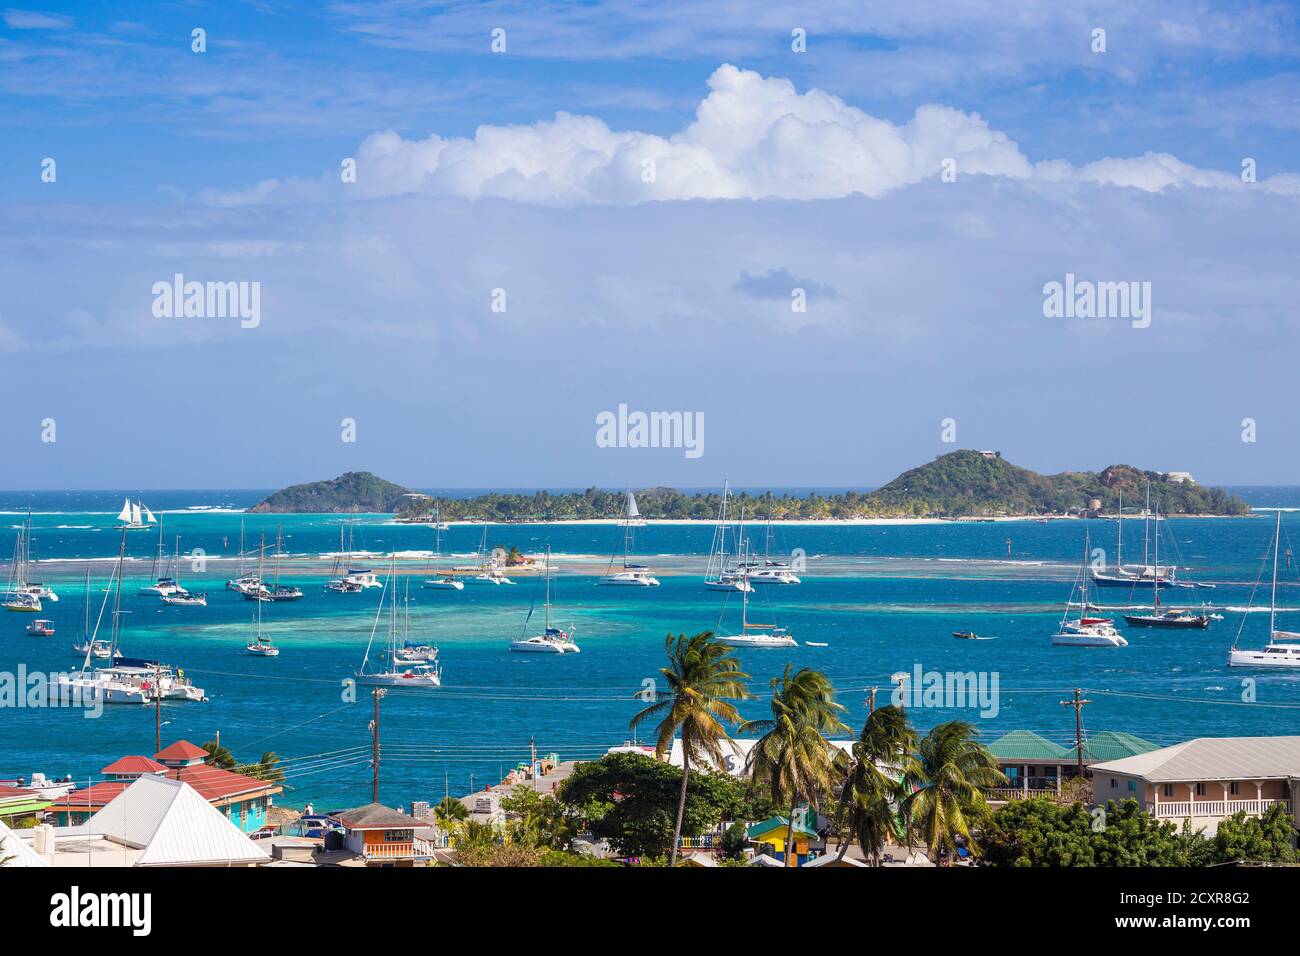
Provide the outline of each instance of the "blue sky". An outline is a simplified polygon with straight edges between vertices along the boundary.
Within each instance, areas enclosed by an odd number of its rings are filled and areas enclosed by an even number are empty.
[[[1300,483],[1295,380],[1300,222],[1300,24],[1294,4],[938,1],[879,11],[859,3],[267,3],[76,4],[0,8],[0,351],[6,381],[0,485],[11,488],[272,486],[362,468],[417,486],[716,485],[871,485],[953,447],[940,441],[942,419],[956,419],[958,446],[992,447],[1036,470],[1092,469],[1120,461],[1231,483]],[[594,416],[619,406],[704,413],[706,454],[690,460],[678,449],[597,448]],[[1042,285],[1070,273],[1095,282],[1151,282],[1153,321],[1045,318]],[[180,272],[189,280],[260,283],[261,323],[154,316],[152,286]],[[357,442],[340,441],[341,419],[357,420]],[[807,311],[790,310],[792,286],[806,290]],[[343,159],[357,160],[357,182],[340,181]],[[207,52],[191,52],[192,29],[206,30]],[[506,290],[507,312],[490,310],[493,289]],[[1246,417],[1257,420],[1257,442],[1240,440]],[[506,52],[491,52],[493,29],[505,29]],[[790,49],[793,29],[806,30],[806,52]],[[44,419],[55,419],[57,441],[41,442]],[[56,181],[41,181],[44,159],[56,160]],[[1256,182],[1240,178],[1245,157],[1255,160]],[[1105,53],[1092,52],[1094,29],[1105,29]]]

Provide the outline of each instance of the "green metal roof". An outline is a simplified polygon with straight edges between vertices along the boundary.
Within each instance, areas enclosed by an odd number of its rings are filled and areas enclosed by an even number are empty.
[[[1104,731],[1091,735],[1083,744],[1085,762],[1100,762],[1120,759],[1145,753],[1159,749],[1159,745],[1150,742],[1131,734],[1120,732]]]
[[[750,825],[747,829],[747,837],[753,839],[778,829],[785,831],[789,828],[789,819],[783,816],[775,816],[766,820]],[[816,833],[796,824],[794,834],[804,836],[817,837]]]
[[[987,748],[997,760],[1055,760],[1068,758],[1071,751],[1033,732],[1022,730],[1015,730],[989,744]]]

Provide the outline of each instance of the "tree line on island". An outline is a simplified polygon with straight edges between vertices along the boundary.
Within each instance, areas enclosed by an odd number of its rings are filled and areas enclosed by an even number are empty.
[[[789,666],[770,682],[770,716],[743,720],[735,704],[754,699],[733,647],[705,633],[668,636],[662,676],[668,688],[632,718],[631,727],[654,724],[656,757],[621,751],[578,765],[552,795],[521,787],[501,799],[504,826],[472,821],[463,803],[449,797],[434,810],[438,825],[452,835],[458,864],[474,866],[565,866],[672,865],[678,860],[683,837],[696,838],[732,821],[721,833],[719,859],[723,865],[745,865],[746,821],[783,817],[787,848],[794,844],[796,814],[805,807],[825,822],[824,831],[842,857],[854,843],[869,864],[880,865],[889,848],[923,848],[931,859],[950,864],[963,854],[981,866],[1202,866],[1244,861],[1294,863],[1290,817],[1280,803],[1258,818],[1239,813],[1221,822],[1214,837],[1148,815],[1134,799],[1107,802],[1102,814],[1087,806],[1087,794],[1068,790],[1060,797],[1013,800],[993,810],[984,793],[1007,782],[970,723],[949,720],[920,735],[903,709],[892,705],[872,710],[846,752],[831,740],[850,731],[830,680],[818,670]],[[740,775],[718,772],[732,751],[730,729],[757,736]],[[574,850],[581,833],[608,843],[624,860],[600,859]],[[664,761],[675,740],[681,740],[682,767]]]
[[[857,518],[1041,516],[1091,512],[1115,513],[1122,499],[1126,513],[1139,513],[1145,505],[1147,490],[1165,515],[1246,515],[1250,509],[1244,500],[1230,492],[1126,465],[1113,465],[1100,472],[1067,472],[1046,476],[1009,463],[997,453],[965,450],[946,454],[906,472],[875,491],[846,491],[838,494],[736,493],[730,513],[763,520],[853,519]],[[580,492],[492,492],[465,498],[425,495],[365,472],[350,472],[332,480],[291,486],[271,495],[249,510],[258,513],[312,512],[317,513],[379,512],[396,514],[399,519],[417,521],[437,515],[440,519],[509,522],[606,519],[620,516],[625,505],[625,491],[590,488]],[[634,489],[642,517],[650,519],[711,520],[718,515],[721,495],[717,492],[686,492],[670,488]]]

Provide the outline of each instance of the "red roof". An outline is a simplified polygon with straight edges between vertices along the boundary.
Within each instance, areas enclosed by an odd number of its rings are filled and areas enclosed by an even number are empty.
[[[266,790],[280,790],[279,786],[241,774],[204,765],[171,769],[167,774],[169,778],[183,781],[192,787],[209,802],[237,795]]]
[[[99,808],[106,805],[128,787],[134,781],[107,781],[93,784],[89,787],[76,790],[64,795],[53,802],[50,809],[59,810]]]
[[[168,770],[166,766],[146,756],[134,755],[122,757],[100,770],[102,774],[109,775],[160,773]]]
[[[206,758],[208,755],[206,751],[187,741],[181,740],[170,745],[154,755],[154,759],[161,761],[186,761]]]

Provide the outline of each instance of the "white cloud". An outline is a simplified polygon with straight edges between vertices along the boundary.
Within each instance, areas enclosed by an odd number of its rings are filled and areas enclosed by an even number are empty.
[[[3,11],[3,16],[6,26],[12,29],[50,29],[57,30],[71,28],[74,24],[73,18],[63,15],[46,13],[37,11],[29,11],[10,8]]]
[[[1099,184],[1155,191],[1188,186],[1222,189],[1247,188],[1236,173],[1199,169],[1163,152],[1132,158],[1104,158],[1077,168],[1060,159],[1032,163],[1006,134],[993,128],[978,115],[935,104],[922,105],[902,126],[873,116],[818,88],[800,94],[790,81],[723,64],[708,78],[709,93],[699,104],[693,122],[671,136],[612,130],[599,118],[565,113],[528,125],[479,127],[472,138],[433,135],[421,140],[408,139],[391,130],[370,135],[359,145],[357,184],[344,186],[327,173],[317,180],[267,180],[237,192],[205,191],[200,198],[211,205],[241,205],[348,196],[370,198],[409,194],[441,195],[467,199],[502,198],[536,205],[626,205],[657,200],[785,199],[810,200],[862,195],[873,198],[938,176],[945,160],[952,159],[959,178],[974,175],[1057,183]],[[1259,182],[1258,189],[1297,195],[1296,176],[1282,174]]]

